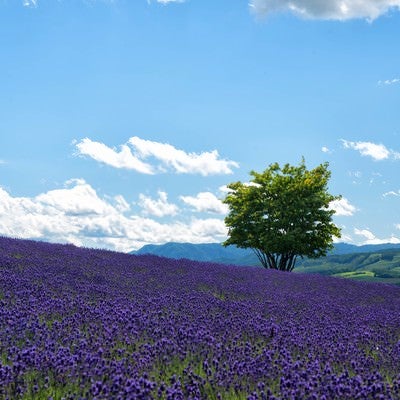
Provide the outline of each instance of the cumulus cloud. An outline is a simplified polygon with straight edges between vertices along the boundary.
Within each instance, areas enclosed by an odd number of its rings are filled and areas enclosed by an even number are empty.
[[[126,201],[122,195],[118,195],[114,197],[115,208],[120,212],[125,212],[130,211],[130,206],[128,202]]]
[[[76,144],[77,151],[76,155],[88,156],[99,162],[109,165],[115,168],[120,168],[134,170],[141,173],[148,174],[154,174],[153,168],[150,165],[143,162],[137,157],[133,155],[129,147],[125,145],[120,146],[120,151],[118,151],[114,148],[111,148],[102,143],[93,141],[88,138],[85,138]]]
[[[335,210],[335,215],[338,216],[352,216],[357,211],[356,207],[349,202],[349,200],[343,197],[342,199],[332,201],[330,204],[330,209]]]
[[[232,167],[239,167],[237,162],[221,159],[220,160],[218,151],[214,150],[210,152],[194,153],[188,153],[182,150],[177,149],[173,146],[169,144],[146,140],[140,138],[136,136],[129,139],[129,144],[132,145],[139,157],[144,158],[153,157],[161,162],[160,168],[168,168],[178,173],[198,173],[204,176],[215,174],[232,174]]]
[[[101,247],[119,251],[129,251],[138,248],[147,243],[163,243],[171,241],[187,241],[195,243],[220,242],[226,238],[227,230],[223,221],[215,218],[205,219],[193,219],[188,222],[183,222],[176,218],[169,222],[161,223],[149,217],[137,215],[131,212],[130,206],[124,197],[120,195],[114,197],[100,196],[93,187],[81,179],[75,179],[67,182],[63,188],[49,191],[33,197],[14,197],[0,186],[0,234],[8,236],[44,240],[56,242],[66,242],[82,246]],[[162,202],[166,198],[161,195],[158,200]]]
[[[62,189],[53,190],[43,194],[38,195],[34,200],[36,204],[40,204],[59,213],[63,213],[69,215],[78,216],[91,214],[102,215],[112,211],[112,207],[107,203],[99,198],[95,190],[82,179],[72,179],[65,183],[66,188]]]
[[[116,168],[131,169],[141,173],[152,174],[170,171],[180,174],[199,174],[204,176],[218,174],[232,174],[232,168],[236,168],[239,166],[237,162],[221,159],[217,150],[199,153],[189,153],[176,148],[170,144],[141,139],[136,136],[129,139],[128,143],[120,146],[120,151],[109,147],[103,143],[92,141],[88,137],[75,144],[77,151],[75,155],[88,156],[98,161]],[[150,159],[156,164],[154,165],[144,161]]]
[[[363,156],[368,156],[378,161],[387,159],[392,158],[396,159],[400,159],[400,153],[389,149],[382,144],[378,144],[370,142],[364,142],[360,141],[356,142],[341,139],[344,148],[349,149],[357,150]]]
[[[400,9],[400,0],[325,0],[321,1],[311,0],[250,0],[249,6],[258,16],[264,16],[276,12],[289,12],[297,16],[310,19],[337,20],[343,21],[353,19],[365,19],[371,21],[392,10],[396,10]]]
[[[224,222],[222,220],[214,218],[207,219],[193,219],[190,225],[191,229],[193,230],[193,234],[199,237],[205,238],[205,242],[210,241],[214,241],[213,238],[217,237],[222,238],[226,237],[227,233],[227,229]]]
[[[178,207],[174,204],[168,203],[167,193],[162,191],[158,191],[159,198],[155,200],[150,197],[146,196],[143,194],[139,195],[139,204],[143,209],[144,215],[153,215],[159,217],[170,215],[176,215],[178,211]]]
[[[89,226],[96,227],[93,231],[98,231],[99,226],[103,226],[103,234],[121,236],[125,234],[124,228],[113,220],[118,220],[121,215],[117,208],[105,200],[100,198],[94,189],[82,179],[67,181],[64,189],[52,190],[32,198],[24,197],[13,197],[0,187],[0,233],[8,235],[29,238],[40,238],[58,241],[69,241],[73,236],[77,239],[82,235],[82,231],[87,230]]]
[[[389,238],[385,238],[381,239],[376,237],[370,230],[366,229],[361,229],[355,228],[354,231],[355,234],[361,236],[366,239],[365,240],[362,244],[380,244],[387,243],[396,244],[400,243],[400,239],[396,237],[393,235]]]
[[[199,192],[196,197],[190,196],[180,196],[180,199],[185,203],[191,206],[195,211],[200,212],[204,212],[220,214],[226,214],[228,211],[228,206],[225,204],[212,193],[210,192]]]

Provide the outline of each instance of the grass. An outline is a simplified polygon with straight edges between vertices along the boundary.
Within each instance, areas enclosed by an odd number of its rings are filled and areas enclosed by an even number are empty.
[[[365,271],[361,270],[363,271],[355,271],[345,272],[332,275],[334,276],[348,278],[356,279],[360,279],[364,280],[365,278],[370,279],[368,278],[373,278],[376,276],[375,272],[369,271]]]

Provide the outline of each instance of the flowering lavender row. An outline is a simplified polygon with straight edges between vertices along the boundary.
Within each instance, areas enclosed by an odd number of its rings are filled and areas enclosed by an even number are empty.
[[[51,244],[0,238],[0,399],[293,399],[400,399],[400,287],[310,275],[304,275],[183,260],[171,260],[154,256],[137,256]]]

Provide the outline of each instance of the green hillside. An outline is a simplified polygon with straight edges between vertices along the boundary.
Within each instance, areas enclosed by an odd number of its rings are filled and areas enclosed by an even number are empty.
[[[305,273],[314,273],[355,279],[389,283],[393,284],[400,285],[400,250],[396,249],[387,249],[373,252],[334,255],[319,259],[314,260],[306,259],[299,261],[295,271]]]

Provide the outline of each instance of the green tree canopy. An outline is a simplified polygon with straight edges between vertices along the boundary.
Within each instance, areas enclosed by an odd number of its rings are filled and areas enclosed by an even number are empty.
[[[327,185],[331,174],[328,169],[329,163],[322,164],[311,170],[306,169],[304,158],[298,166],[284,165],[282,169],[278,163],[271,164],[263,173],[251,172],[252,178],[249,183],[235,182],[228,185],[229,191],[223,202],[229,206],[229,212],[225,220],[228,230],[228,238],[222,245],[236,245],[241,248],[251,248],[255,253],[264,267],[288,271],[292,271],[294,267],[298,256],[303,257],[317,258],[326,255],[327,251],[333,248],[333,236],[340,237],[340,230],[332,221],[332,217],[335,212],[329,205],[334,200],[338,200],[342,196],[334,196],[328,193]]]

